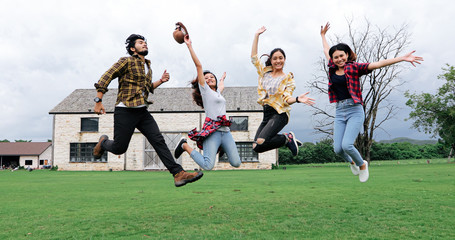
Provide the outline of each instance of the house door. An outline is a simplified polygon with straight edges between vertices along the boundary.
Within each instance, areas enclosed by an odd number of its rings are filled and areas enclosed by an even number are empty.
[[[149,142],[145,138],[145,146],[144,169],[147,170],[167,170],[166,168],[156,153],[155,149],[153,148]],[[172,156],[174,153],[174,151],[179,141],[182,136],[182,133],[175,133],[169,132],[171,133],[162,133],[163,136],[165,140],[166,144],[171,152]],[[175,160],[177,163],[181,164],[181,158]]]

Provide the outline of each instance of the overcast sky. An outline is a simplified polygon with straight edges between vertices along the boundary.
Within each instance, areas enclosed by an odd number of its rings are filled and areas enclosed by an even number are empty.
[[[295,95],[308,91],[307,84],[319,70],[318,61],[323,55],[319,31],[321,25],[328,21],[332,24],[328,36],[347,34],[347,18],[353,18],[355,26],[363,26],[365,17],[374,25],[384,28],[398,27],[408,23],[411,43],[406,51],[417,50],[416,55],[424,57],[424,63],[415,68],[407,68],[400,77],[407,82],[402,92],[396,92],[390,97],[394,104],[402,109],[395,118],[384,125],[384,130],[376,133],[376,140],[388,139],[404,136],[419,139],[429,139],[429,136],[410,128],[411,122],[404,121],[410,112],[402,95],[405,89],[419,93],[423,91],[432,93],[444,83],[437,78],[446,62],[454,66],[454,49],[448,46],[455,38],[453,23],[454,1],[397,0],[393,1],[375,0],[361,0],[341,1],[327,0],[311,1],[297,0],[293,1],[247,0],[224,1],[204,0],[178,1],[171,0],[159,1],[97,1],[91,0],[65,1],[61,0],[13,1],[0,0],[0,139],[46,141],[52,138],[52,117],[48,112],[75,89],[90,88],[113,63],[126,54],[124,43],[127,36],[132,33],[142,34],[148,39],[149,53],[155,80],[159,78],[165,69],[171,74],[171,80],[162,87],[186,87],[191,79],[197,75],[185,45],[178,45],[171,36],[176,22],[181,21],[187,26],[192,38],[193,46],[205,69],[209,69],[218,75],[227,72],[226,86],[257,86],[257,74],[250,61],[250,53],[254,33],[260,26],[266,26],[267,30],[260,38],[259,53],[267,53],[275,47],[282,47],[287,55],[285,71],[293,71],[297,85]],[[313,121],[309,107],[302,105],[293,105],[290,122],[285,130],[293,130],[300,140],[317,142],[322,136],[313,134]],[[329,105],[328,96],[318,96],[317,106]],[[111,87],[117,87],[117,80],[111,82]]]

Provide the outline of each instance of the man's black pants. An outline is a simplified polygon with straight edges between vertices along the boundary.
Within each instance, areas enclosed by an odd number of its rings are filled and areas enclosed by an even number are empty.
[[[163,136],[160,131],[158,126],[152,115],[148,112],[146,107],[136,108],[116,107],[114,113],[114,140],[104,140],[101,145],[104,150],[117,154],[122,154],[126,152],[132,136],[136,127],[143,135],[144,135],[152,146],[163,163],[173,176],[184,169],[177,163],[175,161],[169,149],[166,144]]]

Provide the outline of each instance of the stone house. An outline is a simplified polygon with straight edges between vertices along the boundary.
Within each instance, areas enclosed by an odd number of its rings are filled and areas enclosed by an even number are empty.
[[[96,89],[77,89],[51,110],[49,114],[53,115],[53,164],[57,166],[59,170],[98,170],[102,171],[111,170],[166,170],[166,169],[145,137],[138,130],[134,133],[126,153],[121,155],[107,153],[99,160],[93,159],[92,150],[101,135],[105,134],[113,139],[113,115],[117,93],[117,89],[111,89],[103,96],[103,104],[106,110],[106,115],[98,115],[93,112],[94,103],[93,99],[96,95]],[[227,101],[226,105],[227,115],[232,121],[231,131],[236,142],[242,162],[240,169],[269,169],[278,161],[278,151],[274,150],[258,154],[252,150],[252,145],[256,131],[262,119],[262,108],[257,102],[257,92],[256,87],[228,87],[222,92]],[[194,128],[201,129],[205,118],[205,112],[192,101],[191,88],[157,88],[150,98],[154,102],[147,108],[157,122],[169,148],[173,154],[176,145],[182,136],[187,137],[188,131]],[[200,168],[185,152],[177,161],[186,171]],[[217,160],[214,170],[225,169],[233,169],[225,157]],[[188,143],[197,149],[195,142],[189,140]]]
[[[0,167],[10,168],[14,168],[20,166],[26,168],[39,169],[48,166],[52,165],[52,142],[0,142]]]

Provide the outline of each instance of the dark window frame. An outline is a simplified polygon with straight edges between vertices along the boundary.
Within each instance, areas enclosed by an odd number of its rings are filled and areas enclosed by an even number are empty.
[[[231,122],[230,130],[233,131],[248,131],[249,119],[249,117],[247,116],[230,116],[229,119]],[[233,121],[231,120],[234,118],[246,118],[246,129],[238,129],[235,127],[240,125],[237,124]]]
[[[83,132],[98,132],[99,130],[99,118],[97,117],[82,117],[81,120],[80,131]],[[95,121],[96,123],[96,124],[94,123]]]
[[[69,160],[70,163],[79,163],[90,162],[107,163],[108,161],[107,154],[107,150],[100,159],[95,159],[93,155],[93,149],[97,143],[95,142],[72,142],[74,143],[70,143]]]
[[[33,165],[33,160],[25,160],[24,164],[25,166],[29,166]]]
[[[259,162],[258,153],[253,150],[252,145],[253,147],[253,142],[236,142],[236,144],[239,154],[240,158],[242,163],[255,162]],[[219,160],[219,162],[229,162],[228,157],[227,159],[227,154],[224,154]]]

